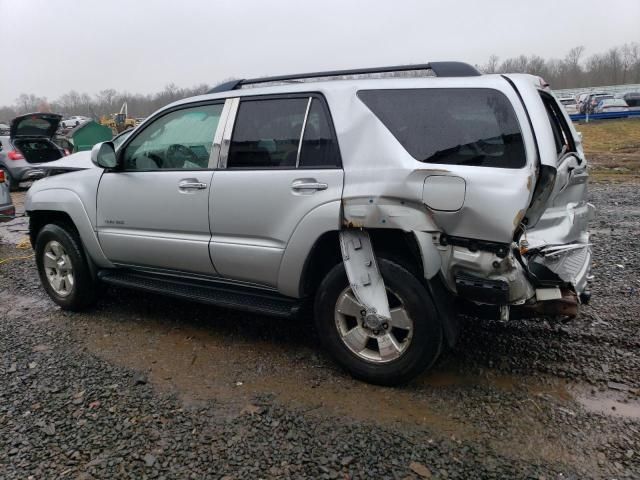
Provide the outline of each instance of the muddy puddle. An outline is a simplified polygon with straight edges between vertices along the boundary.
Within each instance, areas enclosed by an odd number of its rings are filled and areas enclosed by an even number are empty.
[[[327,415],[347,421],[362,421],[412,428],[425,428],[437,435],[456,439],[481,441],[511,458],[541,459],[569,464],[580,464],[580,447],[549,437],[549,417],[556,414],[574,416],[582,408],[600,414],[638,418],[638,406],[629,402],[613,410],[596,407],[603,399],[580,386],[568,385],[557,379],[518,377],[501,374],[495,371],[464,372],[454,361],[447,361],[404,388],[384,388],[355,381],[339,370],[308,342],[266,340],[254,335],[245,336],[235,331],[210,325],[198,326],[137,318],[130,322],[116,315],[116,319],[94,314],[90,322],[71,320],[78,339],[91,352],[109,361],[147,374],[155,389],[177,395],[188,406],[212,400],[221,415],[237,416],[253,404],[273,400],[313,415]]]
[[[631,391],[622,392],[613,390],[590,392],[583,388],[575,387],[573,390],[575,401],[581,405],[586,411],[597,414],[608,416],[625,418],[635,420],[640,420],[640,397]]]

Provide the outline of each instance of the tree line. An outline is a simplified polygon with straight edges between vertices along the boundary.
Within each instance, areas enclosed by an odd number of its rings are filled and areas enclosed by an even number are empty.
[[[69,91],[53,101],[48,101],[47,98],[25,93],[21,94],[11,106],[0,107],[0,121],[7,121],[19,115],[32,112],[54,112],[66,115],[81,115],[98,119],[104,115],[109,115],[119,112],[124,102],[126,102],[129,115],[133,117],[145,117],[160,108],[170,103],[183,98],[204,94],[211,88],[207,85],[203,84],[188,88],[180,88],[171,83],[158,93],[144,95],[119,92],[114,89],[105,89],[92,96],[86,93],[80,93],[74,90]]]
[[[562,59],[545,59],[537,55],[523,55],[502,60],[497,55],[491,55],[486,63],[477,67],[485,73],[528,73],[541,76],[555,89],[636,83],[640,85],[640,44],[635,42],[612,48],[603,53],[594,54],[587,56],[584,46],[573,47]],[[180,88],[171,82],[160,92],[152,94],[134,94],[108,89],[103,90],[93,95],[72,90],[53,101],[49,101],[44,97],[23,93],[15,101],[13,105],[0,107],[0,121],[7,121],[21,114],[38,111],[61,113],[65,115],[82,115],[98,119],[102,116],[119,112],[123,103],[127,102],[129,115],[135,117],[144,117],[167,104],[180,99],[205,93],[211,87],[203,84],[188,88]]]
[[[544,78],[554,89],[558,89],[640,83],[640,43],[634,42],[610,49],[603,53],[599,53],[587,56],[583,46],[574,47],[561,59],[545,59],[536,55],[527,56],[523,55],[500,61],[498,56],[492,55],[486,63],[478,68],[485,73],[528,73],[538,75]]]

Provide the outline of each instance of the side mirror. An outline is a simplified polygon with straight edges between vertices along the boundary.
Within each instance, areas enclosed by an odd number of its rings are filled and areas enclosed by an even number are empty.
[[[91,151],[91,159],[92,163],[101,168],[110,169],[117,167],[117,158],[114,146],[110,140],[106,142],[102,142],[94,145]]]

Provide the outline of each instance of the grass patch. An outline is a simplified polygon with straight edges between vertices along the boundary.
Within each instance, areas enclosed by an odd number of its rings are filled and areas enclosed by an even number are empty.
[[[589,165],[591,181],[636,182],[640,181],[640,118],[632,119],[606,120],[587,123],[575,124],[575,128],[582,133],[583,146]]]
[[[640,154],[640,118],[634,118],[630,119],[604,120],[594,122],[575,124],[576,129],[583,134],[583,146],[587,154],[594,153],[631,153]]]

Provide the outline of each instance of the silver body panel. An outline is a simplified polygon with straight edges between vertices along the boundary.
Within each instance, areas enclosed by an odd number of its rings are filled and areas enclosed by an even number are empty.
[[[486,278],[504,280],[512,287],[509,303],[522,303],[534,297],[535,289],[528,279],[526,269],[511,253],[496,269],[496,254],[439,244],[441,234],[511,245],[531,202],[541,164],[558,170],[556,187],[537,225],[527,225],[526,236],[530,249],[581,242],[589,253],[586,223],[593,210],[586,203],[586,178],[580,172],[587,167],[579,138],[565,112],[577,149],[575,158],[564,165],[558,163],[552,130],[540,94],[539,79],[526,75],[485,75],[459,78],[403,78],[324,81],[242,89],[191,98],[166,106],[162,111],[199,102],[227,99],[213,145],[208,171],[104,172],[99,167],[36,182],[28,195],[26,210],[50,209],[72,212],[91,257],[101,266],[129,265],[159,268],[262,285],[292,297],[300,297],[303,267],[316,241],[325,233],[347,228],[389,228],[415,233],[427,279],[441,273],[449,289],[455,292],[455,272],[465,270]],[[525,143],[526,165],[519,169],[480,168],[462,165],[437,165],[416,161],[356,94],[362,89],[485,88],[501,91],[512,105]],[[304,169],[226,170],[227,159],[236,113],[243,96],[312,93],[323,95],[330,110],[342,159],[343,169]],[[568,266],[562,271],[579,292],[585,289],[590,255],[583,255],[579,270]],[[206,189],[187,194],[179,191],[178,182],[191,178],[208,185]],[[327,189],[307,191],[294,188],[296,182],[327,184]],[[131,137],[154,121],[154,113]]]
[[[239,280],[255,281],[271,286],[277,286],[282,258],[295,229],[304,218],[322,205],[341,200],[343,173],[341,169],[284,169],[280,170],[242,170],[216,171],[212,183],[209,212],[212,229],[211,256],[220,275]],[[302,180],[328,184],[328,188],[324,190],[296,191],[293,187],[295,183]]]
[[[209,255],[210,232],[208,215],[209,211],[209,187],[202,190],[181,191],[179,183],[186,180],[194,180],[210,186],[213,171],[162,171],[105,173],[102,177],[98,191],[97,227],[99,240],[107,257],[116,263],[159,267],[198,273],[215,274]]]

